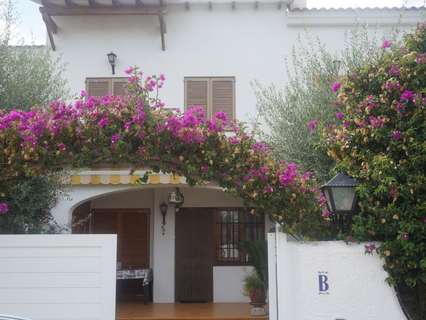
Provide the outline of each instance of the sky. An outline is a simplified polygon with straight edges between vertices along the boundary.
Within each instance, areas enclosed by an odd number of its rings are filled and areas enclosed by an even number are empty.
[[[44,24],[39,13],[37,4],[30,0],[14,0],[14,1],[19,18],[19,23],[16,29],[16,35],[14,39],[14,43],[22,42],[21,39],[27,44],[45,44],[46,40],[46,33]],[[415,5],[423,5],[426,0],[308,0],[308,7],[355,7],[367,7],[372,5],[378,7],[384,7],[401,6],[402,4]]]

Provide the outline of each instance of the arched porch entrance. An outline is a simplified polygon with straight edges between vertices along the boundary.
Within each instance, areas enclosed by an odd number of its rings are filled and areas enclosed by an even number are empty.
[[[68,200],[62,200],[58,205],[60,214],[55,216],[72,225],[70,232],[79,233],[117,233],[119,238],[118,251],[118,266],[123,269],[148,268],[152,270],[153,278],[152,288],[153,292],[152,301],[162,303],[173,303],[179,301],[202,301],[234,303],[248,302],[248,298],[242,294],[242,279],[251,270],[238,251],[238,242],[244,237],[264,237],[265,232],[269,227],[269,219],[247,218],[240,200],[232,197],[215,186],[190,187],[180,180],[162,175],[151,177],[146,185],[133,185],[129,183],[118,183],[111,173],[88,172],[72,179],[73,183]],[[168,207],[164,226],[162,226],[163,218],[160,211],[160,204],[168,199],[169,193],[179,186],[185,197],[185,204],[176,214],[173,205]],[[197,259],[208,266],[207,281],[192,280],[192,287],[189,280],[193,274],[184,264],[189,257],[191,265]],[[211,261],[202,257],[201,253],[211,257]],[[200,241],[202,236],[208,236],[206,241]],[[192,256],[184,256],[192,251]],[[194,288],[194,283],[202,287]],[[68,212],[68,217],[62,213]],[[121,177],[118,181],[126,180]]]

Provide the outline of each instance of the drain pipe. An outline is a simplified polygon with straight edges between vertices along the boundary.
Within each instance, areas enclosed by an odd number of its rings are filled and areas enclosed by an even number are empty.
[[[279,314],[279,300],[278,276],[278,236],[277,236],[279,228],[279,224],[277,222],[275,225],[275,289],[276,309],[276,313],[277,317],[276,320],[278,320],[280,319]]]

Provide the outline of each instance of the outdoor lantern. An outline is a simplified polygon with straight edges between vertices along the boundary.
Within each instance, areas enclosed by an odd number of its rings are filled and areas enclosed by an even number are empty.
[[[169,204],[171,204],[175,206],[176,211],[178,211],[181,206],[183,205],[184,201],[184,196],[178,187],[176,190],[170,193],[169,196],[168,200]]]
[[[160,205],[160,210],[162,217],[162,234],[164,235],[165,233],[166,217],[168,209],[168,207],[167,203],[163,201]]]
[[[115,68],[117,56],[115,53],[111,52],[107,54],[108,60],[111,66],[112,70],[112,73],[114,76],[115,72]]]
[[[349,177],[342,173],[338,173],[338,174],[325,184],[321,188],[327,200],[327,204],[329,209],[331,213],[336,214],[351,214],[355,213],[356,205],[356,187],[358,186],[358,182],[354,178]]]

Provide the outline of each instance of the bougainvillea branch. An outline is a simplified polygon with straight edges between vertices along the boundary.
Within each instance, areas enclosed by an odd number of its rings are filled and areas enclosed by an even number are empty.
[[[295,233],[300,233],[308,216],[317,216],[316,199],[317,188],[311,176],[292,163],[275,161],[265,143],[257,141],[247,133],[241,123],[229,121],[225,113],[217,112],[212,119],[206,120],[202,107],[191,107],[183,113],[164,107],[164,103],[158,99],[158,89],[163,87],[164,75],[144,77],[137,68],[128,68],[128,97],[89,97],[85,91],[72,103],[54,101],[44,108],[34,108],[27,112],[16,110],[0,114],[0,164],[0,200],[2,213],[7,213],[8,189],[15,181],[9,177],[35,176],[65,169],[95,167],[102,164],[128,164],[129,168],[149,168],[153,171],[184,175],[191,186],[211,181],[242,199],[246,206],[269,215]]]
[[[390,282],[399,284],[404,283],[413,287],[422,283],[426,285],[426,175],[426,58],[426,25],[422,23],[414,33],[408,34],[401,43],[384,42],[382,46],[383,53],[379,61],[366,65],[357,72],[344,78],[331,89],[336,92],[340,124],[325,126],[324,141],[328,148],[328,154],[337,161],[338,169],[351,175],[361,183],[357,191],[359,198],[360,214],[355,217],[352,229],[353,235],[359,240],[379,240],[382,244],[376,249],[384,259]],[[370,252],[377,248],[369,245],[366,250]]]

